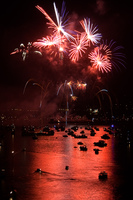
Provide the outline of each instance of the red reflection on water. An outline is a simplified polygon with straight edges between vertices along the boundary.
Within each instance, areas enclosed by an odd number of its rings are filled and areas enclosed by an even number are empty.
[[[113,135],[110,140],[106,140],[107,144],[107,147],[101,148],[97,156],[93,150],[95,147],[93,143],[98,141],[104,133],[103,128],[101,125],[100,131],[96,131],[96,136],[90,136],[90,131],[85,131],[85,133],[88,137],[84,139],[77,139],[70,136],[66,138],[63,137],[64,132],[56,132],[54,136],[46,137],[40,137],[36,142],[30,138],[25,138],[24,143],[27,150],[24,154],[22,154],[21,160],[23,171],[26,171],[26,176],[21,176],[20,187],[20,196],[23,196],[23,199],[55,200],[59,200],[72,199],[79,200],[83,199],[86,200],[90,199],[93,200],[113,199],[113,188],[111,180],[112,180],[114,164],[112,147],[113,141]],[[99,173],[104,170],[108,173],[109,179],[106,181],[101,182],[98,178]],[[87,146],[88,150],[86,151],[80,151],[80,145],[76,144],[81,141]],[[36,168],[41,168],[42,173],[35,173]],[[15,167],[22,170],[19,165],[15,162]],[[76,132],[80,135],[80,129]],[[65,169],[66,166],[69,166],[68,170]]]

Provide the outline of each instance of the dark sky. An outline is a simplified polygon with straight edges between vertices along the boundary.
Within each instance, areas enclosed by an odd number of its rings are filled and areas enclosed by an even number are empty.
[[[58,71],[57,68],[52,68],[44,58],[39,59],[33,56],[25,62],[22,62],[21,56],[15,55],[10,55],[11,52],[22,43],[26,44],[30,41],[33,42],[42,37],[48,35],[48,31],[45,16],[36,9],[35,6],[39,5],[54,19],[53,1],[35,0],[30,1],[24,0],[20,0],[18,1],[9,1],[11,2],[4,1],[1,6],[0,16],[1,22],[0,32],[1,38],[1,70],[0,77],[1,107],[3,108],[10,105],[12,106],[15,99],[21,102],[26,101],[22,94],[24,85],[29,78],[33,78],[38,81],[43,79],[47,80],[54,79],[56,75],[56,83],[63,81],[67,78],[63,75],[69,70],[66,69]],[[133,16],[131,0],[124,1],[108,0],[87,0],[78,1],[66,0],[66,7],[70,17],[77,16],[77,21],[87,17],[92,19],[94,23],[98,25],[99,30],[102,34],[103,38],[108,41],[112,40],[116,41],[118,45],[122,45],[124,48],[124,52],[126,56],[126,61],[125,68],[121,67],[121,70],[111,72],[105,79],[108,79],[108,88],[111,88],[118,96],[120,98],[130,99],[131,97],[133,80],[132,77],[133,70],[132,63],[132,36],[133,34],[132,23]],[[56,0],[56,4],[60,11],[62,1]],[[31,94],[29,99],[35,97]],[[68,76],[72,76],[71,71]],[[77,79],[80,79],[80,75],[78,75]]]

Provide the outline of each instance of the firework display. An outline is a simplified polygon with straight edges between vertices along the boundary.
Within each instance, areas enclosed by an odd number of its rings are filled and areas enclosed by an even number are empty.
[[[39,101],[40,103],[40,108],[42,108],[42,104],[46,97],[48,93],[49,85],[51,83],[56,86],[57,96],[60,101],[65,101],[64,105],[66,110],[66,122],[67,120],[67,113],[69,109],[69,101],[72,105],[74,101],[78,110],[79,108],[78,101],[84,108],[85,104],[85,98],[80,98],[81,94],[84,95],[88,94],[88,101],[90,102],[94,100],[95,94],[100,94],[97,92],[102,91],[105,74],[110,72],[115,69],[121,69],[121,67],[125,67],[125,57],[122,46],[117,46],[115,41],[111,40],[110,43],[103,39],[102,35],[99,30],[98,26],[94,23],[92,19],[88,18],[84,18],[79,20],[73,21],[70,16],[66,10],[65,3],[63,0],[61,11],[58,10],[55,2],[53,2],[54,18],[51,17],[43,8],[38,5],[34,7],[42,13],[46,22],[47,31],[48,35],[42,35],[42,38],[36,40],[32,42],[28,42],[26,47],[22,42],[18,48],[17,48],[9,55],[20,54],[22,58],[22,61],[26,62],[28,58],[34,54],[40,55],[35,58],[38,64],[38,59],[40,59],[43,67],[41,73],[42,77],[37,80],[31,78],[26,82],[23,91],[23,95],[25,92],[28,84],[31,82],[34,87],[38,87],[41,92]],[[45,80],[45,84],[39,84],[41,79]],[[96,95],[98,99],[100,106],[101,107],[100,97]],[[89,95],[87,92],[89,89]],[[49,94],[50,97],[50,91]]]
[[[63,60],[65,54],[70,62],[78,64],[83,59],[85,54],[86,61],[91,68],[100,72],[105,73],[111,72],[112,68],[120,68],[120,66],[124,66],[124,55],[125,54],[121,53],[122,47],[120,46],[116,46],[115,42],[111,40],[109,43],[101,41],[102,37],[102,34],[98,32],[98,27],[94,24],[90,18],[85,18],[79,21],[80,30],[72,29],[71,24],[71,19],[66,11],[65,2],[63,1],[62,5],[61,12],[59,12],[54,1],[53,5],[54,11],[56,21],[54,21],[43,8],[38,5],[36,7],[45,17],[47,21],[48,28],[50,31],[50,35],[44,36],[40,39],[34,42],[29,42],[26,47],[22,44],[11,53],[11,55],[18,53],[22,54],[23,62],[31,51],[32,52],[42,55],[44,51],[48,56],[55,57],[60,60]]]

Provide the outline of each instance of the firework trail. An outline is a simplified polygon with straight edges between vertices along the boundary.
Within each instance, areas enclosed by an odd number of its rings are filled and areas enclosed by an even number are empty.
[[[102,89],[96,93],[96,95],[98,98],[100,105],[101,108],[102,104],[99,96],[100,93],[102,93],[106,94],[109,100],[110,106],[111,116],[113,116],[112,104],[112,100],[110,95],[109,94],[108,90],[106,89]]]
[[[43,86],[38,83],[33,83],[33,86],[37,86],[41,88],[41,93],[40,106],[39,105],[40,109],[42,105],[42,97],[44,90]]]
[[[33,83],[34,86],[39,86],[44,92],[44,90],[43,86],[38,83]]]
[[[73,90],[71,85],[71,81],[69,82],[68,83],[66,79],[65,82],[60,85],[57,92],[57,96],[59,94],[60,90],[62,87],[62,86],[66,87],[67,85],[71,90],[71,96],[73,96]]]
[[[43,85],[42,85],[34,81],[36,80],[33,79],[29,79],[25,84],[23,91],[23,96],[24,94],[26,89],[28,84],[30,84],[28,83],[32,81],[33,83],[32,84],[33,86],[37,86],[41,88],[41,95],[40,104],[40,108],[42,105],[42,103],[44,99],[48,93],[48,91],[47,91],[49,86],[51,82],[50,80],[46,86],[45,88]]]
[[[40,105],[40,109],[42,107],[42,103],[44,99],[48,93],[48,91],[47,91],[49,86],[51,82],[50,80],[44,89],[44,86],[36,82],[32,84],[35,86],[37,86],[41,88],[41,94]]]
[[[71,83],[71,81],[69,82],[67,82],[67,84],[71,90],[71,96],[73,96],[73,91]]]
[[[29,82],[34,81],[34,79],[29,79],[25,84],[23,91],[23,96],[24,94],[26,89]]]
[[[64,87],[64,91],[68,86],[70,88],[71,92],[70,97],[71,95],[71,99],[75,101],[76,99],[75,95],[74,97],[73,94],[73,90],[71,84],[73,83],[71,81],[69,82],[68,83],[66,79],[65,82],[60,85],[58,89],[57,94],[58,95],[62,87]],[[65,114],[65,118],[66,124],[67,126],[67,120],[69,108],[68,97],[68,91],[65,91],[66,105]]]

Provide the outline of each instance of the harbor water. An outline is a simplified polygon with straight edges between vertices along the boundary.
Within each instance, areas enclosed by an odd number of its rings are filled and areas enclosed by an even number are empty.
[[[88,138],[75,138],[70,135],[67,137],[62,137],[68,134],[64,131],[55,131],[53,136],[38,136],[38,139],[33,140],[32,136],[22,136],[21,128],[16,128],[14,136],[10,131],[5,131],[0,140],[1,144],[0,149],[0,169],[4,176],[1,176],[0,183],[0,200],[12,199],[14,198],[18,200],[93,200],[122,200],[133,199],[132,178],[132,155],[133,157],[132,143],[123,143],[122,135],[108,134],[111,138],[104,140],[108,145],[104,147],[98,147],[100,153],[95,154],[94,148],[95,150],[94,142],[101,140],[101,136],[106,133],[103,129],[107,126],[96,126],[100,129],[95,131],[95,136],[90,136],[90,130],[86,130],[84,125],[78,125],[78,129],[75,133],[79,135],[82,130]],[[106,180],[99,180],[99,173],[104,170],[108,176]],[[78,142],[82,142],[87,147],[87,151],[81,151]],[[10,190],[15,189],[16,193],[15,197],[10,198]],[[42,173],[34,172],[40,168]],[[66,130],[72,127],[72,125],[67,125]]]

